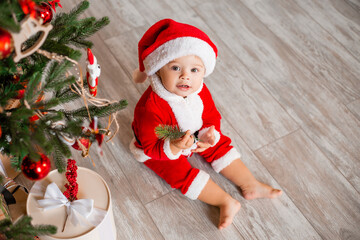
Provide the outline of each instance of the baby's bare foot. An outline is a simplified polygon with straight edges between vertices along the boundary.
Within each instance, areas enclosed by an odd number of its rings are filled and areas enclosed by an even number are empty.
[[[241,188],[244,198],[248,200],[259,198],[276,198],[282,195],[282,191],[278,189],[275,189],[268,185],[255,180],[254,182],[248,185]]]
[[[220,218],[218,227],[220,230],[227,227],[228,226],[232,223],[233,219],[236,214],[240,209],[241,205],[238,201],[232,198],[229,198],[224,204],[220,206]]]

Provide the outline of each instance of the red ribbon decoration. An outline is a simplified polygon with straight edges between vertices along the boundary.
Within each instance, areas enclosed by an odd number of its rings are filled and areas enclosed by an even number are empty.
[[[58,6],[62,8],[62,5],[60,4],[60,0],[55,0],[48,2],[51,6],[53,9],[55,13],[56,11],[55,6],[56,8],[56,4],[57,2]]]

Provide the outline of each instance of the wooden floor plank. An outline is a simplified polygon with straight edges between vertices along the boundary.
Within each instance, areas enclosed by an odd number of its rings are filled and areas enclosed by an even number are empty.
[[[358,12],[360,13],[360,2],[357,0],[344,0],[344,2],[345,2],[352,7]]]
[[[314,75],[298,61],[295,53],[277,37],[264,25],[244,6],[237,4],[227,6],[219,3],[206,3],[197,8],[197,13],[214,29],[222,36],[222,40],[236,52],[238,57],[256,78],[288,112],[327,156],[349,181],[360,191],[360,173],[356,170],[360,168],[360,163],[358,159],[360,155],[360,123],[348,110],[326,87],[314,80]],[[222,28],[226,21],[227,28]]]
[[[165,239],[207,239],[211,240],[224,239],[244,239],[237,230],[234,225],[232,225],[220,232],[217,228],[219,211],[216,207],[213,207],[199,201],[193,201],[183,196],[179,196],[179,192],[170,192],[170,193],[161,198],[147,204],[146,206],[148,210]]]
[[[323,28],[331,35],[337,39],[356,59],[360,61],[360,14],[353,8],[349,5],[344,3],[343,1],[335,0],[317,1],[305,0],[294,0],[301,8]]]
[[[360,99],[357,100],[353,102],[348,104],[347,106],[357,119],[360,121]]]
[[[234,224],[241,234],[246,239],[321,239],[319,235],[290,199],[285,192],[279,199],[267,199],[245,200],[241,195],[238,188],[220,174],[215,173],[207,163],[199,156],[195,156],[190,159],[192,165],[208,172],[213,180],[221,187],[233,197],[239,200],[242,204],[242,208],[234,220]],[[247,145],[230,125],[227,120],[222,120],[222,132],[232,139],[232,145],[241,152],[241,158],[244,163],[258,180],[274,187],[283,189],[271,175],[260,161],[249,148]],[[286,172],[286,168],[279,167]]]
[[[85,12],[85,16],[92,17],[100,18],[106,16],[108,16],[110,20],[110,24],[105,28],[101,32],[101,37],[105,40],[112,37],[125,33],[137,27],[143,26],[145,23],[144,19],[141,14],[137,10],[128,0],[103,0],[101,1],[90,1],[90,5],[89,10]],[[76,0],[76,2],[80,2],[83,0]]]
[[[356,239],[360,238],[360,231],[358,224],[360,221],[360,195],[338,170],[334,165],[330,164],[327,158],[307,136],[303,131],[298,131],[256,151],[256,154],[274,177],[279,183],[304,215],[324,239]],[[286,166],[286,168],[282,168],[278,166]]]
[[[242,2],[275,34],[296,53],[297,60],[302,63],[315,75],[316,81],[329,89],[333,94],[337,98],[346,104],[360,97],[360,83],[359,79],[360,73],[360,62],[356,61],[352,55],[335,39],[318,24],[308,16],[306,12],[295,4],[290,1],[285,1],[281,0],[273,1],[267,0],[263,1],[243,0],[234,0],[232,5],[240,8],[240,4],[236,4],[236,2]]]
[[[119,64],[126,73],[128,79],[132,80],[132,74],[135,69],[138,68],[138,42],[142,36],[149,26],[145,25],[144,27],[135,28],[125,34],[121,34],[114,37],[108,39],[104,41],[108,48],[111,52]],[[130,84],[134,85],[137,90],[138,90],[139,96],[146,90],[149,85],[148,81],[142,84],[136,84],[131,81]]]

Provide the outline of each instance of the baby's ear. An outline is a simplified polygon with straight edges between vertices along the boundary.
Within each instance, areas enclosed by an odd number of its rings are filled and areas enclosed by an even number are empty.
[[[136,83],[141,83],[145,82],[145,81],[147,78],[147,74],[145,72],[141,72],[139,69],[135,69],[133,72],[132,77],[133,77],[133,81]]]

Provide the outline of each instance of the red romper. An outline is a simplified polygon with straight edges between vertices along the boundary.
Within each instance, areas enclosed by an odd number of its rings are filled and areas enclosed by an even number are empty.
[[[171,187],[180,189],[183,194],[191,199],[197,199],[199,195],[209,179],[209,175],[204,171],[192,167],[186,158],[191,155],[191,149],[184,150],[175,155],[171,152],[170,147],[169,140],[159,140],[154,131],[157,126],[162,125],[176,125],[183,131],[190,130],[192,134],[198,132],[199,139],[213,124],[215,127],[215,144],[203,152],[199,153],[206,161],[210,163],[216,172],[219,172],[240,156],[237,150],[231,146],[231,140],[220,132],[220,124],[221,116],[216,107],[209,91],[204,83],[199,90],[184,98],[169,92],[164,88],[160,80],[156,75],[150,76],[151,85],[143,94],[136,106],[132,126],[135,137],[131,143],[130,148],[133,154],[138,161],[142,162],[167,182]],[[193,148],[197,146],[194,143]]]

